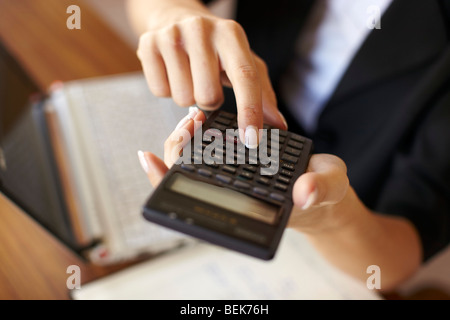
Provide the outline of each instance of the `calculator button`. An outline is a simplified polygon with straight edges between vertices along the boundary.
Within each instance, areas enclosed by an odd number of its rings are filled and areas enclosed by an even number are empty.
[[[216,177],[216,179],[222,182],[227,184],[231,183],[232,179],[231,177],[224,175],[218,174],[214,177]]]
[[[277,183],[274,185],[274,189],[275,188],[282,191],[287,191],[287,186],[283,184],[279,183]]]
[[[270,184],[270,180],[266,177],[261,177],[257,179],[257,182],[264,185],[268,185]]]
[[[283,160],[294,164],[297,163],[298,159],[297,157],[291,156],[287,154],[283,154],[282,159]]]
[[[236,187],[243,189],[248,189],[250,188],[250,184],[249,184],[245,182],[239,181],[241,180],[238,180],[234,181],[233,185]]]
[[[220,117],[221,117],[232,120],[235,119],[236,115],[231,113],[223,112],[221,112]]]
[[[262,175],[266,177],[271,178],[275,175],[277,174],[278,170],[278,166],[275,165],[275,166],[265,168],[261,168],[261,175]]]
[[[240,165],[234,162],[231,163],[226,162],[227,165],[230,166],[235,167],[239,167]],[[232,160],[234,161],[234,159]]]
[[[247,165],[243,167],[244,170],[252,173],[254,173],[258,170],[253,166],[249,165]]]
[[[277,201],[283,202],[285,199],[286,198],[282,195],[277,193],[272,193],[268,196],[271,196],[269,197]]]
[[[289,184],[290,183],[290,179],[284,176],[279,176],[277,179],[277,181],[281,182],[285,184]],[[200,170],[199,171],[200,173]]]
[[[294,164],[286,162],[283,162],[282,164],[282,168],[290,171],[294,171],[295,169],[295,168]]]
[[[233,173],[233,174],[236,173],[236,168],[233,167],[228,165],[224,165],[222,169],[222,170],[226,172]]]
[[[224,117],[218,117],[215,119],[215,123],[216,122],[223,125],[228,126],[232,123],[232,120],[230,119],[228,119]]]
[[[289,140],[288,145],[288,146],[299,149],[303,149],[303,143],[292,140]]]
[[[254,186],[253,191],[256,195],[257,194],[264,196],[267,196],[269,192],[267,192],[269,191],[263,188],[255,187]]]
[[[242,177],[249,180],[253,179],[253,174],[249,172],[244,171],[240,173],[239,177]]]
[[[286,147],[285,152],[291,155],[296,156],[300,156],[301,152],[301,150],[290,147]]]
[[[297,134],[291,133],[290,138],[299,142],[303,142],[301,143],[305,142],[305,138]]]
[[[288,133],[287,131],[281,130],[279,132],[279,136],[286,137],[287,137]]]
[[[293,172],[285,169],[281,169],[279,173],[284,176],[291,177],[293,176]]]
[[[181,164],[181,168],[185,170],[190,172],[194,172],[195,171],[195,167],[194,166],[189,164],[183,164],[185,163]]]
[[[198,173],[201,175],[208,177],[212,176],[212,172],[210,170],[204,169],[198,169]]]

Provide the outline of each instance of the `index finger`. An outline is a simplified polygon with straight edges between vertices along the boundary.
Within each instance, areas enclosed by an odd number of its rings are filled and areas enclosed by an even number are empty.
[[[238,113],[238,123],[240,130],[240,138],[248,148],[257,148],[259,141],[259,129],[262,129],[263,125],[262,94],[260,75],[257,67],[245,33],[240,25],[232,20],[228,20],[223,22],[220,38],[216,43],[221,64],[231,83],[235,94]]]

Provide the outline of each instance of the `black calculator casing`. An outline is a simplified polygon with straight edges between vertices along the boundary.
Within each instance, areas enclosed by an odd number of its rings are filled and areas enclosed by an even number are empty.
[[[310,139],[290,132],[279,130],[279,160],[277,173],[273,175],[260,175],[260,163],[255,164],[249,160],[249,150],[245,148],[245,164],[225,164],[207,164],[203,162],[199,164],[191,163],[174,164],[157,188],[152,193],[143,208],[143,217],[149,221],[202,240],[264,260],[269,260],[274,257],[286,226],[293,206],[292,197],[292,190],[295,180],[305,172],[312,152],[313,145]],[[232,189],[231,194],[238,192],[270,206],[270,211],[276,212],[276,218],[270,222],[258,220],[226,208],[212,204],[206,199],[200,200],[198,196],[193,197],[174,191],[171,185],[180,180],[198,181],[203,186],[209,186],[219,191],[223,188]],[[202,138],[207,129],[214,128],[222,131],[227,128],[237,128],[236,115],[218,110],[211,114],[202,126]],[[194,138],[192,138],[191,144],[192,160],[195,152]],[[227,207],[233,206],[233,201],[227,201]],[[270,132],[271,127],[263,126]],[[204,145],[211,142],[202,141]],[[235,172],[229,172],[233,167]]]

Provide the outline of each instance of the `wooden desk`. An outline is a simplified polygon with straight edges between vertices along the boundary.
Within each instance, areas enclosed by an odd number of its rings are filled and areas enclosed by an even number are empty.
[[[82,0],[22,0],[18,1],[0,0],[0,39],[31,75],[42,90],[46,90],[53,81],[58,80],[64,81],[140,70],[141,66],[135,54],[135,48],[131,48],[108,27]],[[82,282],[86,282],[120,268],[102,268],[85,263],[4,196],[0,193],[0,299],[68,299],[66,281],[69,276],[66,272],[68,265],[77,265],[81,267]],[[74,4],[81,8],[81,30],[69,30],[66,26],[66,20],[70,15],[66,13],[67,7]]]

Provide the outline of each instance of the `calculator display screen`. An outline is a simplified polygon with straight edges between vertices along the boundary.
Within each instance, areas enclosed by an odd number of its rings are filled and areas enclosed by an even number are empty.
[[[279,211],[279,207],[270,204],[234,190],[195,180],[189,178],[184,175],[176,173],[172,178],[169,184],[169,189],[173,191],[181,194],[201,201],[239,214],[244,216],[270,224],[274,224],[276,220]]]

